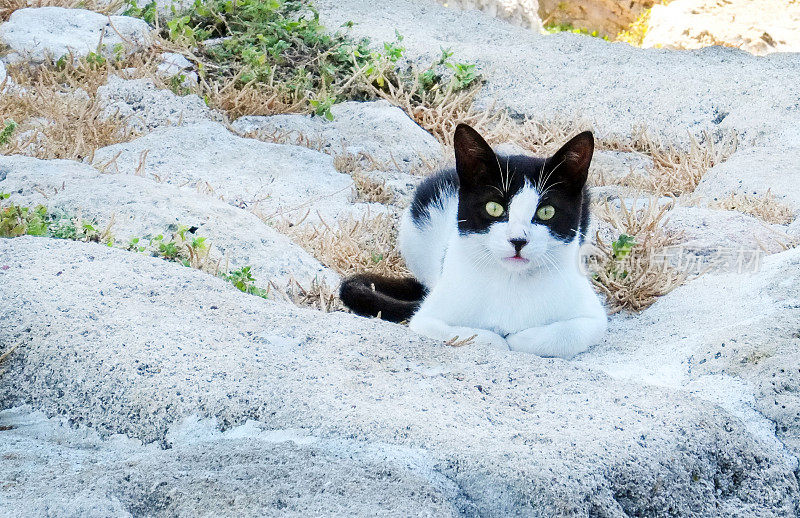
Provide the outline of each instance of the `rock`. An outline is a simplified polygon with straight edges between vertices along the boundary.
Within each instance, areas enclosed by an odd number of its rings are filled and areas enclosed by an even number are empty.
[[[634,380],[685,391],[721,406],[741,419],[755,436],[779,451],[785,447],[784,456],[790,465],[797,465],[796,457],[800,452],[800,369],[798,325],[800,319],[800,248],[764,257],[762,261],[745,264],[742,273],[733,269],[706,274],[660,298],[653,306],[638,315],[619,315],[611,318],[608,339],[580,357],[579,363],[604,370],[616,378]],[[784,444],[775,440],[775,433]]]
[[[175,53],[162,53],[160,57],[162,61],[157,68],[157,72],[161,77],[166,79],[173,78],[177,76],[185,76],[181,84],[186,87],[197,84],[198,77],[191,62],[182,55]]]
[[[794,210],[795,215],[800,215],[800,192],[797,188],[800,177],[800,163],[796,160],[800,153],[800,144],[796,147],[762,147],[740,150],[729,159],[709,170],[703,177],[694,193],[708,200],[722,198],[732,193],[742,193],[750,195],[766,195],[768,191]]]
[[[538,0],[438,0],[443,6],[466,10],[479,10],[489,16],[501,19],[512,24],[537,31],[542,31],[542,22],[538,15],[539,8],[539,4]]]
[[[321,439],[322,455],[317,465],[302,451],[285,457],[302,482],[315,465],[334,480],[344,480],[364,457],[344,453],[342,462],[328,462],[324,444],[338,441],[380,451],[378,472],[399,479],[381,498],[392,503],[414,485],[427,493],[436,484],[458,490],[452,502],[459,514],[598,515],[715,515],[764,516],[791,515],[797,511],[798,484],[791,466],[768,446],[754,441],[737,421],[718,409],[685,393],[622,382],[564,361],[469,346],[453,349],[415,335],[402,326],[341,313],[325,314],[243,294],[217,278],[163,261],[97,245],[28,237],[0,240],[0,307],[9,308],[5,326],[0,327],[0,343],[22,344],[5,362],[0,383],[0,399],[5,407],[26,405],[68,418],[72,426],[88,427],[105,437],[116,434],[162,445],[177,444],[176,452],[159,453],[158,483],[145,501],[149,513],[206,473],[214,481],[218,477],[210,468],[240,464],[240,447],[255,449],[241,463],[258,456],[262,441],[230,442],[194,455],[177,436],[206,437],[210,433],[185,424],[188,417],[216,419],[231,439],[259,432],[285,437],[285,429]],[[123,479],[130,466],[109,476],[110,491],[99,493],[111,503],[139,497],[140,487],[154,487],[145,474]],[[283,505],[274,501],[264,513],[258,496],[241,495],[242,514],[270,514]],[[451,508],[415,493],[413,500],[431,513]],[[291,486],[299,501],[307,501],[318,487],[299,483]],[[329,510],[342,500],[333,492],[316,497],[321,509]],[[57,485],[42,485],[55,503],[66,498]],[[196,505],[224,505],[212,496]],[[28,457],[32,452],[24,445],[15,449]],[[231,480],[222,488],[243,487]]]
[[[326,27],[337,27],[349,20],[355,22],[352,35],[370,37],[375,44],[394,40],[396,28],[404,37],[405,57],[425,67],[438,57],[441,47],[452,49],[455,60],[476,64],[487,80],[478,96],[478,106],[507,108],[514,114],[532,117],[539,121],[562,120],[566,117],[585,118],[592,121],[598,138],[631,136],[634,126],[646,124],[653,134],[668,143],[689,145],[688,134],[734,130],[739,133],[743,145],[772,143],[783,146],[790,130],[797,140],[797,100],[800,96],[800,84],[794,78],[800,75],[800,62],[790,54],[774,54],[765,59],[734,49],[714,47],[692,52],[673,52],[656,49],[643,49],[574,34],[541,35],[493,19],[474,11],[460,12],[443,8],[431,0],[399,0],[388,3],[377,3],[366,0],[318,0],[316,4]]]
[[[594,153],[592,158],[589,175],[589,184],[596,186],[615,185],[631,174],[636,172],[645,174],[653,168],[653,163],[652,159],[643,154],[631,152],[599,150]]]
[[[0,425],[14,427],[4,432],[0,453],[4,459],[4,487],[0,490],[5,510],[18,509],[29,515],[111,516],[158,515],[188,516],[209,515],[260,515],[277,513],[286,516],[346,514],[350,515],[389,514],[400,509],[413,515],[457,516],[459,509],[470,506],[456,486],[427,462],[424,454],[388,445],[369,445],[353,439],[332,440],[311,436],[300,430],[262,430],[254,420],[221,433],[213,420],[188,419],[172,427],[168,433],[170,448],[166,450],[118,435],[105,440],[86,428],[71,429],[66,419],[47,419],[39,412],[0,410]]]
[[[14,11],[8,21],[0,25],[0,40],[11,49],[7,59],[12,62],[29,61],[39,64],[49,58],[55,60],[71,54],[77,59],[99,50],[108,59],[120,54],[124,56],[151,45],[150,28],[147,23],[140,19],[124,16],[108,16],[84,9],[69,9],[58,7],[23,8]]]
[[[159,127],[191,124],[211,120],[222,122],[224,117],[210,109],[198,95],[177,96],[169,90],[158,89],[151,79],[122,79],[114,75],[110,75],[107,84],[98,88],[97,94],[104,109],[104,116],[108,117],[117,115],[127,118],[127,124],[136,132],[147,132]]]
[[[252,213],[231,206],[215,197],[201,194],[194,190],[156,182],[151,179],[132,175],[102,174],[90,165],[64,160],[45,161],[21,156],[0,156],[0,191],[11,194],[10,201],[27,206],[45,205],[52,211],[74,216],[79,212],[82,218],[95,220],[102,227],[114,220],[112,232],[122,246],[135,236],[146,242],[145,236],[169,235],[180,225],[199,227],[195,235],[207,238],[220,258],[226,258],[222,265],[234,269],[251,265],[253,274],[260,287],[265,287],[270,279],[282,286],[294,277],[306,287],[315,278],[335,286],[338,282],[338,276],[323,266],[285,236],[263,223]]]
[[[654,5],[651,11],[646,34],[643,43],[643,47],[659,47],[675,49],[695,49],[712,45],[720,45],[739,48],[758,55],[763,55],[773,52],[800,52],[800,4],[794,0],[727,0],[723,2],[716,0],[676,0],[664,5]]]
[[[539,0],[539,13],[542,19],[553,25],[564,24],[592,31],[597,31],[601,35],[613,38],[626,29],[634,22],[648,9],[652,7],[657,0],[573,0],[566,2],[559,0]]]
[[[353,205],[350,201],[353,185],[352,177],[335,171],[332,158],[326,154],[297,146],[267,143],[252,139],[238,137],[216,122],[204,122],[176,127],[162,128],[133,141],[100,149],[95,154],[95,165],[115,159],[111,170],[133,175],[139,168],[145,175],[173,185],[186,186],[220,197],[232,205],[256,212],[268,219],[286,217],[293,220],[301,218],[309,211],[312,218],[319,214],[328,220],[352,214],[365,206]]]
[[[420,127],[399,108],[383,100],[374,102],[344,102],[332,106],[333,121],[328,121],[322,117],[303,115],[247,116],[236,120],[231,127],[243,134],[258,134],[279,137],[292,144],[304,136],[312,146],[331,154],[349,153],[355,155],[366,153],[377,161],[381,170],[409,173],[416,169],[438,162],[442,157],[442,147],[435,138]]]
[[[684,260],[695,262],[694,256],[702,260],[696,265],[701,266],[699,273],[703,268],[722,261],[744,261],[748,263],[756,257],[782,251],[785,247],[785,227],[767,224],[752,216],[734,211],[716,210],[698,207],[678,206],[668,212],[664,228],[669,232],[682,234],[681,243],[676,247],[674,260]]]

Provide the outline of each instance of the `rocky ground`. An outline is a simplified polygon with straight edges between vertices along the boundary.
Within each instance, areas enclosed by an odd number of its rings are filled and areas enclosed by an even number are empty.
[[[383,241],[419,179],[450,157],[446,136],[396,98],[334,104],[329,115],[234,113],[180,88],[164,89],[162,80],[201,81],[192,53],[160,56],[154,77],[140,77],[131,69],[109,71],[96,89],[69,90],[75,105],[95,101],[98,120],[123,120],[122,133],[88,152],[50,153],[55,133],[48,121],[25,122],[13,153],[0,157],[1,202],[71,215],[73,236],[0,238],[0,354],[8,350],[0,364],[0,516],[275,515],[373,514],[386,515],[797,516],[800,511],[797,458],[800,446],[800,237],[798,76],[800,61],[795,53],[758,57],[725,47],[687,52],[634,48],[574,34],[541,35],[474,12],[459,12],[428,2],[317,1],[322,22],[332,28],[352,19],[354,35],[390,42],[399,29],[408,61],[425,64],[446,47],[479,68],[485,80],[469,118],[492,107],[512,117],[492,128],[493,142],[530,151],[547,149],[564,136],[590,125],[600,140],[590,179],[597,204],[591,239],[597,245],[630,231],[641,250],[680,244],[681,258],[714,267],[702,276],[673,261],[670,271],[685,283],[644,270],[647,288],[596,281],[612,315],[606,340],[569,362],[468,345],[456,348],[416,336],[405,327],[340,312],[332,292],[344,272],[367,268],[401,271],[402,266]],[[131,55],[158,45],[145,20],[78,9],[42,7],[14,11],[0,27],[7,65],[30,63],[43,68],[51,56]],[[5,81],[5,96],[34,87]],[[656,301],[639,313],[629,307],[649,296]],[[75,135],[76,150],[97,135]],[[240,275],[246,267],[261,288]]]

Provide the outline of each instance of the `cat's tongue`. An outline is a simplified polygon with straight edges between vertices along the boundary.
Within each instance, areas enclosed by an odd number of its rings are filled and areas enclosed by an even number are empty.
[[[505,258],[505,260],[512,263],[516,263],[523,264],[529,262],[529,260],[517,255],[511,257]]]

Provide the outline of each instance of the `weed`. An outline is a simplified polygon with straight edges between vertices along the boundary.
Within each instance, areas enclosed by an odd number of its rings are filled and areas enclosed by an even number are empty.
[[[268,290],[256,286],[255,281],[251,273],[251,266],[245,266],[227,273],[221,274],[221,277],[231,283],[231,284],[242,292],[258,296],[264,298],[268,298]]]
[[[562,32],[566,32],[590,36],[600,38],[604,40],[609,40],[607,36],[601,34],[596,30],[591,31],[584,28],[578,28],[569,23],[554,23],[545,25],[544,28],[548,34],[554,34]]]
[[[782,202],[773,194],[768,190],[766,194],[762,196],[750,195],[743,193],[731,193],[727,196],[716,200],[709,204],[711,208],[726,210],[737,211],[752,215],[767,223],[784,225],[791,223],[794,219],[794,213],[791,207]]]
[[[287,235],[307,250],[324,265],[329,267],[343,275],[366,271],[396,276],[405,276],[409,273],[396,245],[396,239],[398,220],[397,216],[392,214],[381,214],[376,216],[365,216],[360,219],[348,219],[339,221],[336,225],[330,225],[324,221],[314,224],[307,223],[293,224],[285,220],[279,222],[275,225],[278,230]]]
[[[11,137],[16,129],[18,124],[12,120],[6,122],[3,128],[0,132],[0,146],[5,145],[10,141]]]
[[[664,258],[665,250],[679,242],[681,235],[668,233],[663,229],[665,214],[672,207],[668,204],[659,205],[656,199],[650,199],[646,207],[639,209],[628,209],[623,201],[616,209],[606,202],[594,212],[610,227],[610,232],[617,236],[611,241],[606,241],[597,232],[595,252],[588,260],[588,268],[592,275],[592,281],[599,291],[605,294],[610,311],[615,312],[625,309],[639,311],[647,307],[658,298],[681,284],[687,276],[670,265]]]

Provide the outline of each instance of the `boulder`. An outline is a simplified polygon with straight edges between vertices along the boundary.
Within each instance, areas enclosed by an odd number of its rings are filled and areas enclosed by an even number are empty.
[[[437,0],[442,4],[448,7],[466,10],[479,10],[489,16],[501,19],[512,24],[537,31],[542,31],[542,22],[538,15],[539,7],[539,0]]]
[[[76,58],[84,57],[91,53],[95,52],[109,58],[124,56],[140,49],[149,47],[151,43],[150,33],[151,29],[147,23],[140,19],[124,16],[108,16],[84,9],[68,9],[60,7],[23,8],[14,11],[8,21],[0,25],[0,41],[9,47],[7,59],[13,62],[26,61],[40,63],[48,59],[57,60],[64,56],[71,55]]]
[[[126,118],[126,123],[135,131],[140,133],[150,131],[158,127],[191,124],[210,120],[223,121],[223,116],[209,109],[199,96],[193,94],[184,96],[175,95],[172,91],[157,88],[151,79],[122,79],[114,75],[110,75],[106,84],[97,89],[97,93],[104,110],[104,117],[121,116]]]
[[[800,52],[800,4],[793,0],[727,0],[723,2],[716,0],[675,0],[665,5],[654,5],[650,14],[643,46],[676,49],[695,49],[712,45],[720,45],[739,48],[759,56],[774,52]]]
[[[167,52],[160,55],[162,61],[157,67],[158,74],[163,78],[168,79],[183,76],[182,85],[186,87],[197,84],[198,80],[197,74],[194,70],[194,65],[181,54]]]
[[[709,170],[703,177],[695,191],[696,194],[707,200],[722,198],[732,193],[741,193],[751,195],[766,195],[768,191],[794,210],[795,215],[800,215],[800,191],[796,188],[800,180],[800,164],[797,159],[800,154],[800,140],[796,147],[760,147],[740,150],[729,159]]]
[[[720,261],[749,261],[757,255],[761,256],[782,251],[787,243],[785,226],[767,224],[753,216],[734,211],[717,210],[699,207],[678,206],[668,212],[664,228],[669,232],[682,234],[683,238],[675,253],[697,256],[703,265],[709,266]]]
[[[167,434],[170,448],[166,450],[118,435],[103,439],[86,427],[70,428],[67,418],[46,419],[41,413],[19,410],[0,411],[0,426],[12,428],[3,432],[0,453],[4,460],[3,486],[0,491],[5,511],[17,510],[28,516],[54,514],[77,516],[135,516],[266,515],[298,516],[342,514],[354,515],[389,514],[402,510],[413,515],[459,516],[459,509],[470,509],[470,504],[459,492],[458,486],[432,467],[423,453],[390,445],[369,444],[353,439],[323,439],[299,430],[264,430],[254,420],[220,433],[217,422],[190,417],[172,427]]]
[[[442,157],[442,147],[435,138],[410,119],[401,109],[382,100],[374,102],[345,102],[334,105],[331,109],[334,118],[331,122],[322,117],[296,114],[267,116],[248,116],[237,119],[231,126],[242,134],[259,134],[263,136],[279,138],[293,144],[299,139],[306,140],[307,144],[333,155],[345,153],[356,155],[364,153],[376,159],[378,169],[407,173],[439,161]]]
[[[605,371],[615,377],[686,391],[722,407],[739,417],[762,443],[781,451],[789,464],[795,466],[800,449],[800,329],[800,249],[796,248],[744,264],[741,272],[736,268],[705,274],[661,298],[639,315],[617,315],[611,318],[607,340],[580,356],[578,363]]]
[[[102,174],[90,165],[64,160],[45,161],[21,156],[0,156],[0,192],[9,193],[11,202],[27,206],[46,205],[51,211],[72,216],[80,213],[82,218],[95,220],[102,228],[114,219],[112,233],[122,246],[137,236],[144,245],[147,236],[169,235],[181,225],[198,227],[196,235],[207,238],[215,253],[230,269],[252,266],[253,275],[263,288],[270,279],[281,285],[294,278],[306,286],[315,278],[333,285],[338,284],[338,276],[323,266],[297,245],[249,212],[232,206],[212,196],[204,195],[195,190],[157,182],[151,179],[127,174]]]
[[[368,36],[378,45],[395,39],[395,29],[404,36],[405,58],[426,66],[439,57],[441,48],[451,48],[457,61],[477,64],[486,81],[478,97],[478,106],[508,108],[512,113],[545,121],[573,117],[592,121],[598,137],[630,137],[633,127],[646,124],[652,134],[670,143],[688,145],[688,134],[736,130],[743,144],[750,145],[751,141],[785,143],[785,130],[793,130],[797,139],[797,100],[800,96],[800,83],[794,80],[800,73],[800,62],[790,54],[773,54],[764,59],[736,49],[715,47],[689,52],[673,52],[657,49],[642,49],[589,37],[566,33],[544,36],[488,17],[476,11],[460,12],[444,8],[431,0],[399,0],[387,3],[377,3],[366,0],[317,0],[317,5],[324,25],[335,28],[350,20],[355,23],[351,31],[355,37]]]
[[[335,171],[332,156],[299,146],[268,143],[253,139],[236,136],[219,123],[207,121],[175,127],[160,128],[131,142],[113,145],[97,150],[95,154],[95,164],[103,164],[114,161],[106,170],[126,174],[140,173],[168,184],[193,188],[220,198],[235,206],[256,212],[266,219],[300,219],[310,212],[312,219],[318,215],[326,219],[335,219],[369,207],[363,204],[355,205],[350,202],[353,186],[352,177]]]
[[[428,504],[426,495],[411,494],[414,509],[473,515],[693,515],[776,516],[797,513],[798,484],[792,467],[771,448],[751,438],[738,420],[681,390],[667,390],[621,381],[565,361],[491,350],[475,345],[453,348],[414,335],[406,327],[341,313],[326,314],[244,294],[219,279],[157,259],[93,244],[27,237],[0,241],[0,306],[8,309],[6,324],[0,328],[0,343],[21,345],[4,363],[0,386],[2,407],[25,405],[68,418],[71,425],[90,428],[104,438],[119,434],[163,447],[176,443],[177,452],[158,453],[157,486],[145,483],[132,466],[112,473],[105,488],[83,483],[86,500],[99,494],[113,505],[136,498],[144,487],[151,488],[144,512],[189,500],[177,494],[202,479],[195,501],[226,511],[242,501],[241,514],[275,514],[286,504],[218,489],[259,486],[261,476],[241,476],[241,485],[215,470],[241,462],[238,448],[264,448],[262,441],[231,442],[193,454],[174,439],[188,418],[214,419],[231,438],[257,433],[286,438],[286,429],[327,441],[352,441],[366,449],[379,448],[376,467],[358,471],[361,456],[344,454],[344,462],[329,462],[324,450],[317,465],[302,452],[284,457],[302,481],[319,465],[333,481],[366,472],[393,473],[397,483],[385,483],[384,502],[396,502],[412,486],[430,494],[438,483],[449,502]],[[63,490],[74,496],[75,485],[61,477],[58,484],[40,485],[54,503],[67,500]],[[333,513],[341,499],[334,487],[318,497],[320,514]],[[291,484],[291,494],[306,501],[321,490],[314,484]],[[192,427],[185,433],[193,437],[217,434]],[[20,429],[14,441],[32,434]],[[271,474],[272,459],[261,463]],[[1,491],[17,491],[3,483]],[[378,503],[367,512],[379,513]]]

